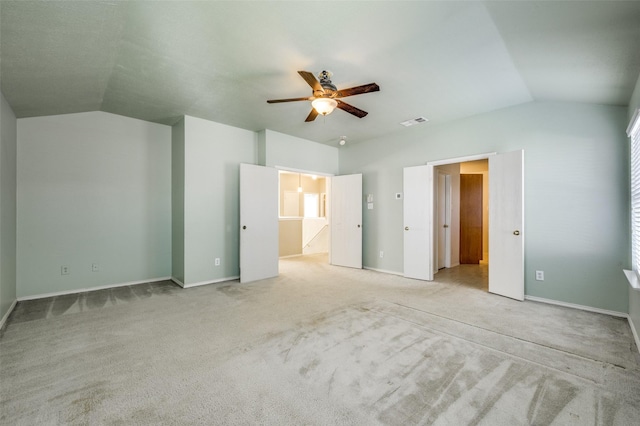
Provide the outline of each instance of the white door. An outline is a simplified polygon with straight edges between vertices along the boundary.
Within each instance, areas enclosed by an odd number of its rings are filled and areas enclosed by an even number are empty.
[[[240,164],[240,282],[244,283],[277,276],[278,272],[278,173],[276,169],[248,164]]]
[[[403,168],[403,184],[404,198],[403,207],[404,229],[404,277],[425,280],[433,280],[433,260],[434,254],[432,253],[433,229],[431,220],[434,202],[434,167],[430,165]]]
[[[523,167],[524,151],[521,150],[489,157],[489,253],[490,257],[489,270],[489,292],[520,300],[524,300],[524,212],[523,193],[524,185]]]
[[[331,178],[330,204],[331,212],[330,221],[331,238],[330,261],[331,265],[343,266],[362,269],[362,263],[362,177],[361,173],[352,175],[335,176]]]
[[[438,172],[437,193],[437,210],[438,214],[437,229],[437,269],[441,269],[446,267],[446,254],[449,249],[447,245],[447,239],[446,237],[448,228],[447,219],[447,208],[448,204],[446,186],[447,175]]]

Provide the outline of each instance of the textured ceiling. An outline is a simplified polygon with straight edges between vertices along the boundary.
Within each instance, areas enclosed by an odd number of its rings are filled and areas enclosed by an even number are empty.
[[[26,117],[98,110],[166,124],[185,114],[252,130],[269,129],[335,146],[341,134],[354,143],[390,133],[408,131],[398,123],[421,115],[431,119],[427,126],[534,100],[552,100],[627,105],[640,70],[640,2],[595,1],[429,2],[310,2],[237,2],[60,1],[61,2],[0,1],[0,78],[2,91],[18,117]],[[376,81],[382,91],[346,98],[347,102],[370,113],[361,120],[339,110],[312,123],[303,123],[311,108],[308,101],[267,105],[266,99],[311,96],[311,89],[296,72],[303,69],[316,74],[326,68],[334,73],[333,81],[340,89]]]

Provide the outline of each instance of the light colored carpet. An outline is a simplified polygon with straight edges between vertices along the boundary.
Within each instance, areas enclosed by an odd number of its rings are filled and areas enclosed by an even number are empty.
[[[346,424],[540,425],[628,425],[640,423],[640,360],[626,319],[531,302],[519,302],[486,293],[486,266],[462,266],[439,272],[434,282],[422,282],[374,272],[328,266],[324,255],[282,260],[280,277],[250,284],[231,282],[183,290],[168,281],[19,303],[0,339],[0,423],[10,425],[61,424],[223,424],[321,425]]]

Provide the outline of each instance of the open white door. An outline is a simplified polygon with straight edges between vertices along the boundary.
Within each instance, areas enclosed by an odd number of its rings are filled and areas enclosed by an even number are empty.
[[[331,237],[330,262],[333,265],[362,269],[362,174],[353,174],[353,175],[333,176],[331,180],[331,210],[330,223]]]
[[[243,283],[278,276],[278,173],[276,169],[248,164],[240,164],[240,282]]]
[[[404,199],[403,206],[404,228],[404,277],[425,280],[433,280],[434,253],[432,253],[433,242],[433,228],[431,220],[434,202],[434,168],[431,164],[422,166],[406,167],[403,171],[403,183]]]
[[[448,263],[447,261],[449,249],[447,242],[449,232],[448,217],[449,203],[447,191],[447,181],[448,176],[442,173],[438,173],[436,202],[437,214],[437,225],[436,230],[437,240],[437,244],[436,248],[437,252],[437,260],[436,269],[438,270],[447,267]]]
[[[523,168],[524,150],[489,156],[489,252],[490,256],[489,267],[489,292],[519,300],[524,300],[524,210],[523,195],[524,183]]]

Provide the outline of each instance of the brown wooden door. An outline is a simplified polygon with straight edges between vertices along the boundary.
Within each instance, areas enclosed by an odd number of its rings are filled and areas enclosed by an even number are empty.
[[[482,257],[482,240],[483,230],[482,226],[483,218],[482,206],[483,196],[483,174],[460,174],[460,264],[478,264]]]

